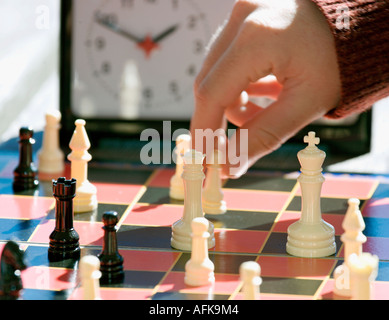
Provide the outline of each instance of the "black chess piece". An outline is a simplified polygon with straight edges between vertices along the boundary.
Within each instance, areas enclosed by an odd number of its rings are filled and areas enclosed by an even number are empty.
[[[33,161],[33,154],[32,147],[36,141],[33,138],[33,130],[30,128],[22,127],[19,132],[19,163],[14,172],[13,189],[15,192],[19,192],[36,188],[39,184],[37,177],[37,169]]]
[[[117,241],[117,230],[118,216],[117,212],[113,211],[109,211],[104,213],[102,218],[104,225],[103,229],[104,231],[104,239],[102,252],[97,256],[100,260],[100,270],[102,274],[100,281],[102,283],[119,283],[124,280],[123,261],[123,257],[119,254],[118,250]]]
[[[26,270],[27,266],[24,252],[15,241],[8,241],[5,246],[2,252],[1,257],[0,289],[0,300],[16,300],[20,298],[23,287],[20,271]]]
[[[76,187],[76,179],[67,180],[63,177],[53,182],[53,195],[56,201],[55,211],[56,217],[56,225],[54,231],[51,233],[48,252],[48,257],[50,262],[55,262],[70,259],[78,260],[80,256],[79,236],[73,226],[73,219],[74,215],[73,204],[73,198],[75,197]]]

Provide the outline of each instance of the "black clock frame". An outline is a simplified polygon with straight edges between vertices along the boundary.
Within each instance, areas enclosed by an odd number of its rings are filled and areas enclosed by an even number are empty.
[[[92,145],[91,151],[95,160],[106,161],[114,161],[136,163],[140,162],[139,153],[145,143],[140,141],[140,134],[144,129],[151,128],[163,133],[163,120],[124,120],[116,118],[99,119],[95,118],[84,118],[87,123],[87,132]],[[334,161],[327,160],[327,164],[370,152],[371,142],[371,129],[372,119],[371,110],[359,115],[357,121],[352,124],[331,125],[325,124],[311,124],[302,130],[286,143],[285,147],[295,144],[300,145],[308,131],[314,131],[321,140],[321,146],[324,146],[328,156],[334,155]],[[60,12],[60,60],[59,64],[60,80],[60,99],[59,104],[62,115],[60,140],[62,148],[67,149],[74,130],[74,123],[77,118],[72,112],[71,99],[72,90],[71,77],[72,55],[72,16],[73,0],[62,0]],[[277,164],[277,158],[274,162],[271,158],[270,165],[264,165],[266,169],[281,169],[289,170],[294,168],[296,164],[291,167]],[[178,129],[188,129],[189,125],[189,121],[172,121],[172,132]],[[253,167],[263,168],[261,161]],[[284,158],[281,147],[281,153],[281,158]]]

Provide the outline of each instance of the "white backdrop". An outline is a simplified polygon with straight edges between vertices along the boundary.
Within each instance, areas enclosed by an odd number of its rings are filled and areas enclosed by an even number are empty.
[[[59,0],[0,0],[0,120],[0,143],[13,137],[17,136],[20,126],[31,126],[37,131],[42,130],[44,123],[44,115],[47,109],[58,108],[58,50],[59,28]]]

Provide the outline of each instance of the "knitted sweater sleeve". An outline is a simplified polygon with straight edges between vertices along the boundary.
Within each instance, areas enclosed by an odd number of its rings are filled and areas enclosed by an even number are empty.
[[[342,92],[340,104],[326,115],[330,118],[342,118],[356,112],[362,112],[368,109],[377,101],[389,95],[389,0],[312,0],[319,8],[325,16],[334,36],[342,87]]]

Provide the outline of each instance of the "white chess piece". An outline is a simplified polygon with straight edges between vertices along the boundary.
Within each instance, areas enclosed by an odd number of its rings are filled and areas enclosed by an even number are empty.
[[[222,153],[218,150],[214,150],[212,157],[207,165],[207,172],[205,182],[205,184],[202,195],[202,200],[204,213],[209,214],[222,214],[226,213],[227,209],[226,202],[222,199],[224,199],[224,194],[222,188],[221,172],[221,168],[220,164],[222,160]]]
[[[302,198],[302,210],[300,219],[288,227],[288,238],[286,247],[286,251],[293,256],[308,257],[323,257],[332,255],[336,252],[335,233],[334,227],[322,219],[320,203],[322,182],[324,182],[324,177],[322,174],[322,165],[326,154],[315,146],[321,141],[316,137],[314,132],[309,132],[308,136],[304,137],[304,142],[309,143],[306,148],[297,153],[301,166],[301,173],[298,179],[301,188]]]
[[[72,151],[68,156],[68,159],[71,163],[71,177],[77,180],[76,185],[76,196],[73,202],[75,213],[94,211],[98,206],[97,197],[97,190],[95,186],[89,182],[87,178],[88,168],[88,162],[93,158],[88,152],[91,145],[85,129],[86,121],[80,119],[75,122],[76,127],[70,142],[69,146]]]
[[[363,253],[359,255],[352,253],[349,258],[348,265],[350,269],[351,295],[352,300],[372,300],[374,297],[373,283],[377,276],[378,270],[378,264],[379,260],[377,256],[369,253]]]
[[[61,113],[57,110],[51,110],[46,113],[45,120],[46,118],[46,124],[44,130],[43,138],[42,147],[38,154],[39,165],[38,165],[39,179],[43,181],[51,181],[58,178],[63,176],[64,172],[64,154],[60,147],[59,138],[59,133],[61,117]]]
[[[209,259],[208,250],[208,239],[210,235],[208,231],[209,226],[209,222],[206,218],[194,218],[191,224],[192,228],[192,244],[191,259],[186,263],[185,268],[185,276],[184,280],[185,284],[192,286],[201,286],[213,284],[215,280],[214,273],[214,266],[213,262]]]
[[[240,278],[243,283],[242,291],[243,291],[245,300],[260,300],[260,285],[262,284],[262,280],[260,276],[261,272],[260,266],[257,262],[253,261],[248,261],[241,264],[240,269]]]
[[[345,231],[341,236],[341,240],[344,244],[344,263],[336,268],[334,272],[334,293],[340,296],[351,297],[350,280],[350,274],[348,264],[350,255],[355,254],[359,257],[362,253],[362,244],[366,242],[367,238],[362,232],[365,228],[365,224],[359,207],[360,201],[354,197],[348,200],[348,208],[343,221],[342,226]]]
[[[185,199],[184,200],[184,209],[182,218],[175,222],[172,227],[171,247],[181,250],[191,250],[191,244],[192,240],[191,233],[191,224],[193,219],[199,217],[204,217],[204,213],[202,207],[202,196],[201,198],[203,179],[204,181],[203,164],[204,157],[202,153],[194,150],[190,150],[183,156],[184,164],[182,177],[184,182]],[[208,231],[210,235],[208,239],[208,248],[212,248],[215,244],[214,231],[214,227],[212,223],[209,223],[209,227]]]
[[[190,148],[190,143],[191,139],[189,134],[184,134],[177,137],[176,142],[175,155],[176,153],[176,170],[170,181],[170,189],[169,194],[172,199],[180,200],[184,200],[184,186],[182,176],[184,162],[183,164],[183,156]]]
[[[80,261],[80,274],[84,300],[101,300],[100,293],[100,289],[99,280],[101,276],[100,267],[100,260],[95,256],[89,255],[83,257]]]

